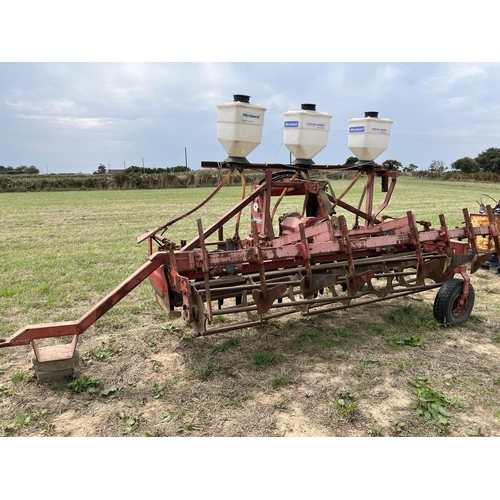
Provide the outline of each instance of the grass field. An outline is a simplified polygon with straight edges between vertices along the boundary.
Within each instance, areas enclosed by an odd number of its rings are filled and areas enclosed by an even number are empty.
[[[266,436],[289,435],[326,436],[382,436],[499,435],[500,411],[500,277],[482,270],[472,276],[477,298],[474,313],[465,325],[452,329],[438,326],[432,318],[433,293],[312,318],[297,317],[258,329],[250,329],[204,339],[185,339],[189,329],[181,320],[172,321],[158,308],[148,282],[142,284],[80,337],[78,349],[83,361],[73,384],[37,384],[32,367],[30,347],[0,349],[0,436],[112,436],[131,435]],[[136,237],[193,207],[211,192],[211,188],[157,190],[15,193],[0,193],[0,338],[6,338],[26,324],[76,320],[145,261],[146,246],[136,244]],[[443,212],[450,227],[462,223],[462,207],[474,213],[481,193],[500,200],[500,186],[494,184],[435,182],[401,176],[391,203],[383,213],[397,218],[412,210],[417,219],[438,224],[438,215]],[[166,235],[175,242],[196,236],[196,218],[200,216],[206,228],[241,198],[241,187],[227,187],[200,212],[174,225]],[[356,186],[344,200],[353,202],[359,197],[362,186]],[[331,183],[337,195],[349,185],[349,180]],[[279,210],[298,209],[285,200]],[[385,196],[377,192],[378,203]]]

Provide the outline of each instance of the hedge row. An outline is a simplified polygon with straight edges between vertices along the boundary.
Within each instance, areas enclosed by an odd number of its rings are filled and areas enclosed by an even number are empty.
[[[447,172],[441,173],[429,171],[418,171],[412,174],[415,177],[420,178],[440,180],[444,180],[478,182],[492,182],[496,183],[500,182],[500,174],[489,172],[466,173],[458,172]]]
[[[187,173],[135,174],[95,175],[13,175],[0,175],[0,192],[58,191],[69,190],[147,189],[178,188],[216,186],[222,178],[225,173],[215,170],[200,170]],[[490,182],[500,182],[500,175],[486,172],[470,174],[466,174],[459,172],[447,172],[441,173],[425,171],[417,171],[411,175],[420,178],[443,180]],[[352,178],[356,172],[347,171],[343,172],[332,172],[315,174],[315,178],[326,178],[331,179]],[[245,173],[247,184],[252,184],[260,181],[264,175],[254,172]],[[241,178],[238,173],[234,172],[228,182],[229,185],[241,185]]]
[[[0,175],[0,192],[58,191],[67,190],[98,190],[121,189],[150,189],[216,186],[222,177],[219,171],[197,171],[188,173],[137,174],[91,175],[17,175],[13,176],[7,175]],[[229,180],[229,184],[240,184],[240,174],[234,173]],[[247,182],[253,182],[255,175],[247,175]]]

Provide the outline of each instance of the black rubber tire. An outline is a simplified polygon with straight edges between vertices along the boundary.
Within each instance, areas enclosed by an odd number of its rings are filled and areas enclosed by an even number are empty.
[[[433,309],[434,317],[439,323],[444,324],[459,325],[465,323],[468,319],[471,313],[474,304],[475,294],[473,286],[469,284],[468,296],[463,306],[458,308],[457,301],[458,297],[461,295],[464,281],[461,279],[453,278],[444,283],[439,290],[436,296]]]

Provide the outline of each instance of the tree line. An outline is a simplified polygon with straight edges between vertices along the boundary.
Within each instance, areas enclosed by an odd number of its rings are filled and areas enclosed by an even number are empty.
[[[500,175],[500,148],[496,148],[492,147],[478,154],[475,158],[465,157],[459,159],[450,164],[450,168],[452,172],[460,172],[466,174],[488,173]],[[403,166],[401,162],[392,159],[388,159],[381,163],[391,163],[394,169],[404,173],[413,174],[420,168],[411,163],[407,166]],[[431,174],[435,174],[440,175],[449,170],[442,160],[432,160],[427,169],[423,169],[420,171],[426,171]],[[351,156],[346,161],[345,165],[353,165],[358,161],[356,157]]]
[[[130,174],[148,174],[177,173],[184,173],[192,171],[188,166],[178,166],[162,168],[154,168],[134,166],[130,166],[119,173],[127,175]],[[104,164],[100,163],[98,169],[92,173],[95,175],[107,174],[108,172]]]
[[[37,174],[40,172],[38,168],[32,165],[30,166],[23,166],[15,167],[16,168],[9,166],[5,167],[1,165],[0,166],[0,174],[13,175],[27,174],[31,175],[33,174]]]

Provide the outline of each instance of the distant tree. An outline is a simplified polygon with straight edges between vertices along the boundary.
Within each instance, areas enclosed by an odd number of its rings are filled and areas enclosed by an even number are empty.
[[[439,160],[434,160],[430,163],[428,171],[431,172],[436,173],[440,175],[446,171],[447,169],[443,161]]]
[[[32,165],[28,167],[25,167],[24,173],[27,174],[39,174],[40,172],[38,168]]]
[[[403,167],[402,163],[396,160],[387,159],[382,163],[390,163],[393,165],[393,169],[399,171],[401,167]]]
[[[402,171],[405,173],[410,173],[410,174],[414,172],[418,169],[418,166],[411,163],[407,166],[403,167]]]
[[[14,168],[12,166],[8,166],[7,168],[6,166],[4,173],[11,175],[15,175],[20,174],[23,172],[18,168],[20,167]]]
[[[93,174],[106,174],[107,171],[105,165],[101,163],[98,167],[96,171],[93,172]]]
[[[485,172],[500,173],[500,148],[489,148],[478,155],[474,160],[480,165],[480,170]]]
[[[152,168],[146,167],[144,168],[136,166],[131,166],[126,168],[124,172],[126,174],[147,174],[145,175],[153,174],[174,173],[189,172],[191,169],[185,166],[179,166],[163,168]]]
[[[344,164],[346,166],[353,166],[358,160],[358,158],[354,156],[348,157]]]
[[[140,167],[136,166],[131,166],[127,168],[126,168],[124,172],[126,174],[142,173],[142,169]]]
[[[459,171],[463,173],[470,173],[479,172],[481,167],[479,163],[475,160],[469,157],[464,157],[457,160],[451,164],[451,168],[455,170]]]
[[[174,173],[189,172],[190,170],[190,168],[186,166],[176,166],[169,168],[170,172]]]

